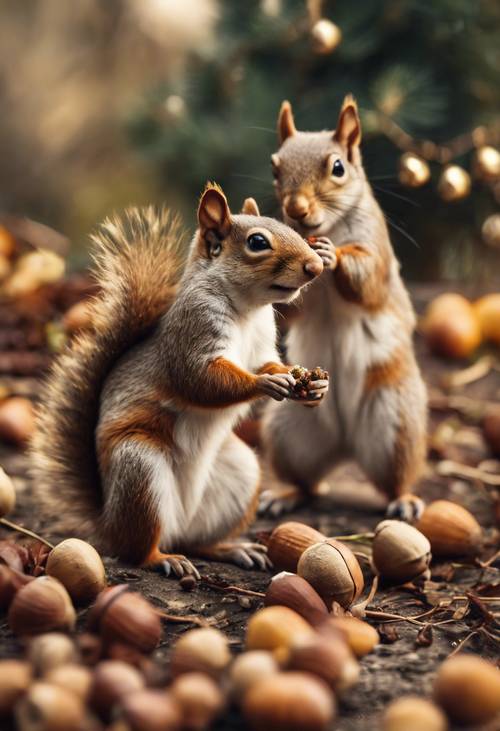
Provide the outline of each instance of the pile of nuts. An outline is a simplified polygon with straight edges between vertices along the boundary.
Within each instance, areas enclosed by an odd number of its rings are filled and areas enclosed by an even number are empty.
[[[296,382],[293,388],[294,397],[298,399],[307,399],[309,395],[309,389],[312,382],[322,380],[328,380],[329,377],[328,372],[318,366],[311,370],[299,365],[295,365],[289,370],[290,374],[294,377]]]

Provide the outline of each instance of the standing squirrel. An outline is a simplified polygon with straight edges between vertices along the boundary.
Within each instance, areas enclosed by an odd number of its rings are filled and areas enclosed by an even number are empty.
[[[95,273],[100,289],[92,308],[93,330],[76,338],[56,362],[43,397],[33,449],[35,485],[51,517],[61,516],[60,528],[88,537],[109,553],[138,565],[162,565],[167,573],[199,575],[192,563],[174,550],[263,569],[268,561],[263,546],[229,540],[244,530],[255,515],[260,478],[258,461],[253,451],[234,434],[233,426],[247,411],[253,399],[267,395],[278,401],[291,397],[295,381],[277,355],[273,302],[291,302],[302,287],[323,272],[322,260],[299,234],[284,224],[261,216],[253,199],[246,199],[242,215],[232,215],[221,188],[208,184],[198,208],[198,226],[183,271],[181,222],[166,211],[156,215],[152,209],[128,211],[124,220],[107,220],[96,237]],[[313,383],[303,402],[321,398],[329,386],[327,380]]]
[[[261,500],[261,510],[276,515],[295,506],[343,459],[354,459],[377,488],[389,498],[388,515],[409,520],[418,518],[424,503],[410,492],[424,465],[426,450],[426,391],[413,351],[414,312],[400,275],[400,267],[393,251],[385,220],[366,177],[360,153],[361,129],[356,102],[349,94],[343,102],[335,131],[305,132],[296,130],[290,102],[283,102],[278,121],[279,151],[271,157],[275,185],[286,222],[307,238],[323,260],[325,272],[303,296],[299,316],[291,324],[287,342],[289,361],[301,362],[305,359],[320,363],[332,373],[333,383],[321,409],[298,409],[289,402],[280,411],[270,408],[264,421],[264,443],[268,446],[267,465],[269,472]]]

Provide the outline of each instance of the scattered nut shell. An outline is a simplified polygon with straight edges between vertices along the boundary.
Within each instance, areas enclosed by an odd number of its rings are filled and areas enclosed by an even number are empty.
[[[144,687],[144,680],[138,670],[124,662],[113,660],[105,660],[96,665],[91,686],[89,691],[90,705],[104,718],[108,718],[111,714],[113,709],[122,697],[140,690]]]
[[[84,706],[79,698],[63,688],[44,682],[37,682],[31,686],[26,695],[17,704],[15,710],[15,717],[19,731],[81,731],[84,715]]]
[[[356,617],[346,616],[338,616],[334,617],[330,617],[317,628],[320,633],[324,632],[329,628],[333,628],[340,631],[345,638],[348,645],[356,657],[360,658],[371,652],[376,647],[380,640],[379,635],[375,628],[366,622]]]
[[[0,518],[9,514],[13,509],[15,504],[16,498],[15,488],[11,479],[0,466]]]
[[[320,532],[305,524],[297,522],[289,521],[276,527],[273,531],[269,540],[268,547],[268,556],[276,569],[292,572],[296,572],[298,562],[305,549],[314,544],[325,540],[325,536]]]
[[[336,692],[342,693],[358,681],[360,669],[358,663],[342,635],[334,633],[327,635],[318,634],[308,638],[300,638],[290,647],[285,668],[310,673],[321,678]]]
[[[65,587],[57,580],[48,576],[41,576],[21,588],[15,595],[11,603],[8,614],[8,622],[11,629],[16,635],[32,635],[53,630],[68,630],[73,629],[76,619],[75,611]]]
[[[364,588],[364,579],[359,563],[350,549],[340,542],[333,539],[327,539],[320,543],[317,543],[305,550],[299,561],[297,573],[313,586],[329,608],[334,600],[345,608],[349,607],[354,600],[358,598]]]
[[[435,700],[440,704],[455,723],[462,725],[469,725],[481,724],[491,720],[500,712],[500,670],[491,663],[477,656],[470,654],[459,654],[443,662],[438,671],[434,687]]]
[[[93,679],[92,673],[87,667],[77,664],[64,664],[56,667],[45,674],[44,681],[65,689],[72,693],[81,699],[85,704],[88,700]]]
[[[314,631],[310,624],[300,615],[287,607],[277,605],[263,608],[255,613],[248,622],[246,636],[246,646],[248,650],[268,650],[273,651],[283,647],[287,648],[300,637],[308,637],[313,635]]]
[[[481,331],[478,318],[470,302],[464,297],[458,294],[448,293],[439,296],[430,303],[421,324],[422,331],[431,350],[438,354],[453,358],[467,358],[474,352],[481,342]]]
[[[374,566],[381,576],[389,581],[401,583],[407,582],[423,573],[428,568],[431,558],[431,547],[428,539],[419,530],[404,522],[396,520],[384,520],[375,527],[375,535],[372,546],[372,558]]]
[[[19,396],[12,396],[0,403],[0,439],[14,444],[18,446],[23,446],[29,441],[33,434],[35,429],[35,422],[32,403],[29,399]]]
[[[47,633],[39,635],[31,640],[28,647],[28,658],[32,665],[35,673],[40,676],[43,676],[61,665],[71,664],[77,661],[78,657],[78,653],[75,645],[72,639],[64,634],[56,632],[47,632]]]
[[[58,579],[65,587],[75,603],[89,603],[106,587],[106,578],[104,566],[98,553],[91,545],[80,539],[70,538],[59,543],[49,554],[46,566],[46,573]]]
[[[24,661],[10,660],[0,660],[0,717],[10,714],[16,702],[26,691],[31,683],[32,675],[32,669],[29,663]]]
[[[218,629],[207,627],[187,631],[179,639],[174,646],[171,658],[170,670],[173,677],[188,672],[203,672],[215,678],[219,677],[228,665],[231,659],[227,638]]]
[[[229,674],[232,695],[235,700],[239,702],[252,685],[259,681],[276,673],[279,671],[279,667],[274,657],[270,652],[261,650],[255,650],[242,653],[235,659],[231,666]]]
[[[460,505],[446,500],[438,500],[428,504],[417,525],[418,530],[427,537],[430,542],[432,553],[436,556],[444,557],[476,555],[480,552],[483,542],[483,532],[481,526],[470,512]]]
[[[382,722],[383,731],[447,731],[448,725],[446,717],[438,707],[428,700],[415,696],[407,696],[398,699],[392,702],[385,711]]]
[[[180,707],[170,694],[164,691],[159,691],[144,689],[133,693],[123,698],[122,703],[122,713],[131,731],[180,731],[182,724],[182,715]]]
[[[286,606],[295,611],[314,626],[324,620],[329,615],[325,604],[319,595],[307,581],[298,575],[283,571],[273,577],[266,591],[264,601],[265,606],[279,605]]]
[[[201,673],[185,673],[176,678],[168,690],[181,709],[183,728],[187,731],[205,731],[224,708],[224,696],[216,683],[208,675]]]
[[[243,712],[246,720],[253,731],[326,731],[335,716],[336,708],[334,696],[324,682],[306,673],[291,672],[287,673],[279,673],[261,680],[250,688],[243,701]]]

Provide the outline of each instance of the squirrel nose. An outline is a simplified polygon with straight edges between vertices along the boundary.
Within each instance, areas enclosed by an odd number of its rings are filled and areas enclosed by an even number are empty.
[[[317,255],[315,258],[307,261],[304,265],[304,271],[308,277],[312,279],[320,275],[323,271],[323,264],[320,258]]]
[[[302,195],[298,195],[289,198],[286,202],[285,207],[286,212],[289,217],[297,220],[305,217],[309,212],[309,202],[306,196]]]

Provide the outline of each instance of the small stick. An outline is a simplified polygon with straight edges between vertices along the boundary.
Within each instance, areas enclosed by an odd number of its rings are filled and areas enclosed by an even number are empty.
[[[499,549],[486,561],[483,562],[478,559],[477,560],[477,564],[483,569],[489,568],[496,560],[496,559],[500,557],[500,549]]]
[[[466,637],[461,640],[457,646],[448,656],[449,659],[459,652],[468,641],[474,636],[478,634],[477,630],[472,630]]]
[[[410,623],[414,624],[418,626],[424,626],[426,623],[415,620],[413,617],[407,617],[400,615],[382,612],[374,610],[365,610],[365,616],[380,620],[381,621],[406,621]]]
[[[239,594],[261,598],[265,597],[264,593],[246,589],[245,588],[234,585],[221,586],[215,582],[212,582],[209,578],[202,576],[201,581],[206,584],[210,587],[224,593],[227,592],[237,593]]]
[[[173,615],[160,611],[158,611],[158,615],[162,618],[168,621],[176,623],[189,623],[197,625],[201,627],[206,627],[212,624],[210,621],[205,618],[194,615],[187,615],[183,616]]]
[[[441,379],[443,386],[447,388],[457,388],[477,381],[489,374],[495,365],[495,360],[492,356],[486,355],[470,366],[462,370],[448,374]]]
[[[18,524],[14,523],[10,521],[5,518],[0,518],[0,524],[10,529],[26,535],[39,541],[47,546],[52,550],[55,546],[42,537],[30,530],[25,528]]]
[[[439,475],[444,476],[454,476],[464,478],[470,480],[479,480],[479,481],[492,486],[500,486],[500,475],[497,475],[486,472],[474,467],[460,464],[451,460],[443,460],[437,464],[436,470]]]
[[[372,532],[365,532],[367,533],[362,533],[346,535],[342,536],[332,536],[331,539],[341,541],[362,541],[369,542],[374,538],[375,534]]]

